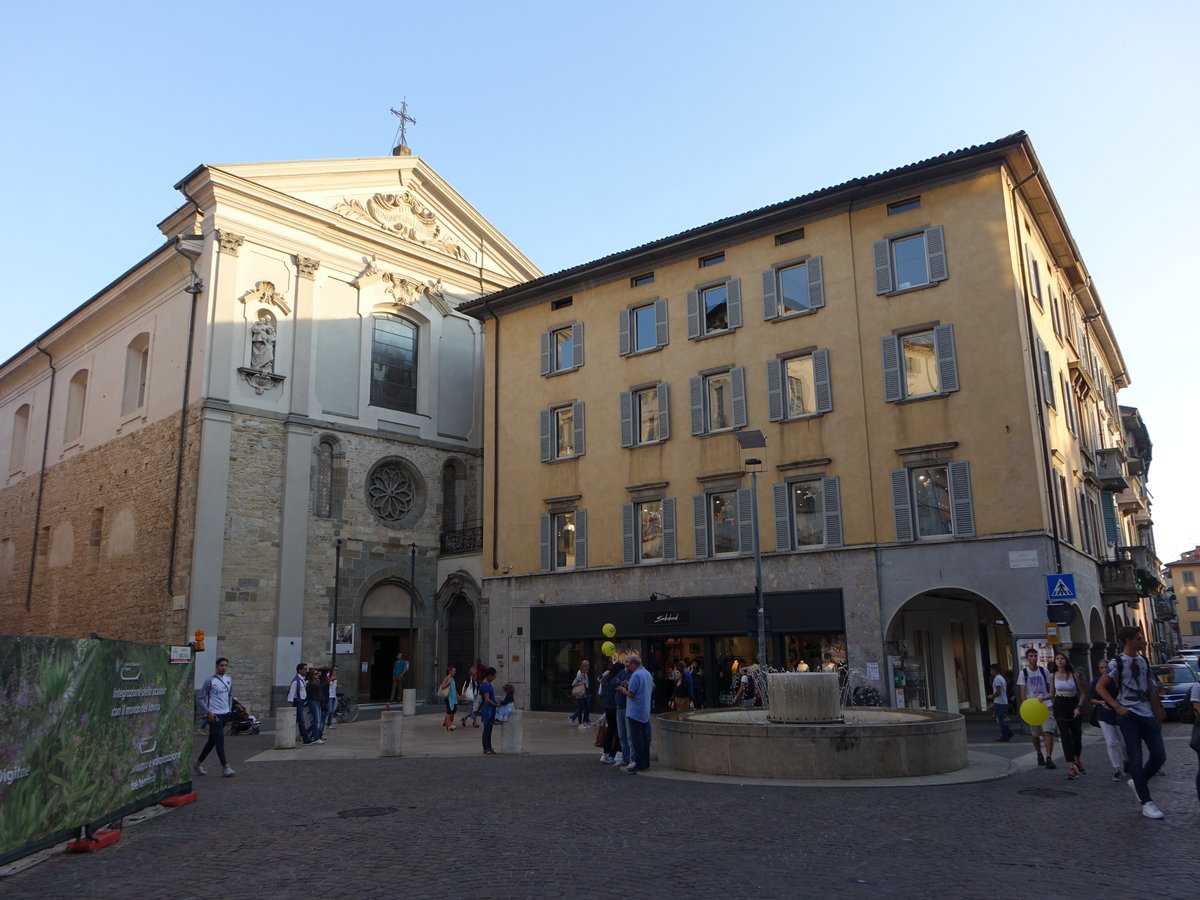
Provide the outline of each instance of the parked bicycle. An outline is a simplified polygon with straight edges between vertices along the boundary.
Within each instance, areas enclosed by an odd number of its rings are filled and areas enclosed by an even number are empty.
[[[337,705],[330,719],[339,719],[342,723],[353,722],[359,717],[359,708],[356,700],[347,697],[340,692],[337,696]]]

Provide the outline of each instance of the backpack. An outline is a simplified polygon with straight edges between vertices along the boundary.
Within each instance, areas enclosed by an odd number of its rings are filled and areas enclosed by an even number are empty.
[[[1114,680],[1116,683],[1116,692],[1112,695],[1120,704],[1125,705],[1121,697],[1124,691],[1123,676],[1123,661],[1122,657],[1119,653],[1115,660],[1117,668],[1116,678]],[[1142,699],[1149,701],[1149,684],[1150,672],[1149,663],[1147,660],[1146,665],[1146,683],[1141,686],[1140,696],[1136,695],[1131,695],[1131,699],[1134,703]]]

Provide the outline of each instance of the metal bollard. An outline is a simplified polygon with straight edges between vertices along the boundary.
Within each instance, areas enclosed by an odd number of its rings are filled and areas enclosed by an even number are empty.
[[[297,744],[296,712],[294,707],[288,706],[275,709],[275,740],[274,749],[294,749]]]
[[[396,757],[401,755],[404,714],[401,710],[382,711],[380,722],[380,757]]]

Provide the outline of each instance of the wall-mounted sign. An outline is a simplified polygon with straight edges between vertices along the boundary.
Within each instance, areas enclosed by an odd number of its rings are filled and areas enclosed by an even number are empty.
[[[644,624],[653,626],[689,625],[689,611],[685,609],[681,610],[667,610],[652,610],[644,613]]]

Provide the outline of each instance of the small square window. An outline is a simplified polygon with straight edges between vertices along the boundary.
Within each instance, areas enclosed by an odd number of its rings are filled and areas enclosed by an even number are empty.
[[[631,287],[637,287],[647,285],[653,283],[655,279],[654,272],[646,273],[631,278]]]
[[[558,310],[570,307],[573,303],[573,297],[565,297],[551,302],[552,310]]]
[[[921,198],[917,196],[887,204],[887,211],[888,215],[892,215],[920,208],[921,204]]]
[[[699,258],[699,267],[706,267],[719,264],[725,262],[725,254],[723,251],[718,253],[713,254]]]
[[[804,228],[799,228],[776,235],[774,241],[776,246],[782,245],[803,239],[805,236]]]

